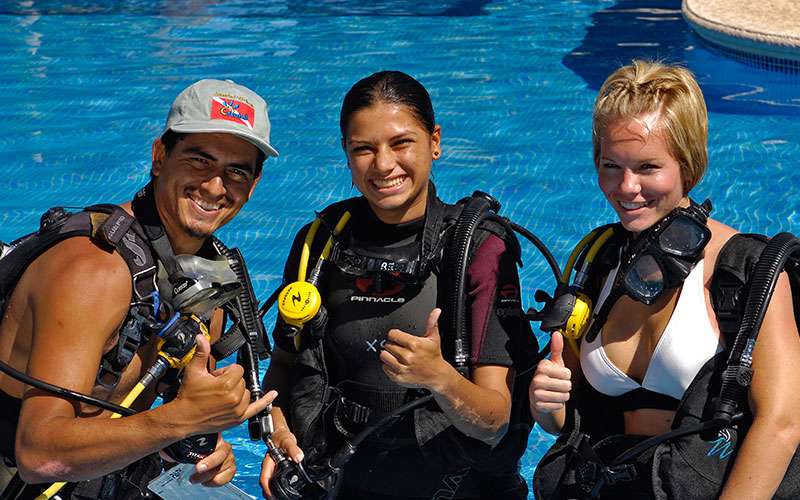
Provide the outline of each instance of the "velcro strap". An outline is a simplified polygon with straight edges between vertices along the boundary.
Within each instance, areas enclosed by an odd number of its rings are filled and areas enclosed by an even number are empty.
[[[218,341],[211,345],[211,353],[215,360],[219,360],[224,359],[236,352],[245,344],[246,340],[238,328],[232,328],[222,335]]]
[[[99,229],[101,237],[107,242],[115,246],[121,241],[122,237],[126,234],[133,223],[134,218],[121,209],[115,209],[107,218],[103,224]]]

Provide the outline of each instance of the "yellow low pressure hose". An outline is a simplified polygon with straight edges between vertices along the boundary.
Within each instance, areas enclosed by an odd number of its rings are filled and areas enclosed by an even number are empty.
[[[321,306],[321,297],[316,287],[323,263],[330,255],[336,235],[340,234],[350,218],[350,212],[345,212],[338,221],[332,233],[329,237],[312,271],[308,274],[308,264],[311,253],[311,248],[321,223],[321,218],[314,219],[305,237],[299,261],[297,280],[283,288],[278,298],[278,309],[281,316],[286,323],[297,329],[293,339],[295,349],[299,350],[301,346],[301,339],[299,333],[305,323],[315,317]]]
[[[570,275],[576,260],[590,240],[596,235],[600,228],[596,228],[584,236],[575,247],[570,255],[563,272],[561,281],[564,285],[569,284]]]
[[[321,222],[321,218],[316,218],[313,222],[305,238],[301,253],[297,281],[305,281],[306,277],[307,267],[310,256],[310,250],[313,242]]]
[[[321,223],[321,219],[317,218],[313,222],[305,238],[301,253],[298,271],[298,276],[297,281],[306,281],[307,269],[312,244]],[[344,227],[350,219],[351,215],[347,210],[341,217],[335,226],[333,234],[329,237],[317,262],[316,268],[320,265],[321,261],[325,260],[329,257],[333,244],[333,237],[341,233]]]
[[[594,259],[604,245],[614,232],[613,227],[608,227],[600,236],[595,239],[595,237],[601,228],[596,228],[581,239],[571,254],[562,274],[562,283],[566,285],[569,284],[570,275],[578,258],[583,252],[587,245],[591,244],[587,253],[584,259],[582,269],[576,274],[575,281],[581,281],[578,287],[582,286],[585,275]],[[580,350],[578,344],[578,338],[565,335],[564,337],[573,353],[578,359],[580,356]],[[576,301],[580,301],[587,302],[580,297],[576,297]],[[587,306],[591,308],[590,301]]]
[[[322,251],[320,259],[324,260],[328,258],[330,254],[332,248],[333,242],[333,236],[340,234],[349,220],[351,216],[348,210],[341,217],[334,229],[334,232],[332,236],[328,238],[325,246]]]

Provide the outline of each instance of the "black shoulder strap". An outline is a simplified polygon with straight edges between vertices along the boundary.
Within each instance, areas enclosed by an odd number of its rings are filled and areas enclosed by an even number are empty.
[[[117,384],[121,373],[127,365],[142,342],[142,326],[152,319],[155,313],[153,306],[155,288],[156,265],[142,229],[133,217],[119,206],[106,204],[87,207],[84,211],[70,214],[61,208],[50,209],[43,215],[40,230],[12,243],[12,250],[3,258],[0,276],[0,296],[5,300],[11,293],[29,264],[54,245],[69,238],[79,236],[89,237],[97,244],[109,250],[116,250],[127,264],[132,277],[132,292],[131,309],[120,331],[117,346],[103,356],[97,378],[99,384],[112,388]]]
[[[443,203],[437,196],[434,184],[430,181],[429,185],[425,221],[423,233],[421,253],[423,264],[429,270],[439,266],[446,242],[445,234],[448,227],[456,221],[463,207],[457,207]]]
[[[715,311],[720,330],[729,346],[738,333],[749,288],[750,278],[761,254],[768,241],[766,236],[755,234],[736,234],[727,241],[718,255],[710,287],[711,300]]]
[[[89,214],[91,225],[91,237],[96,241],[118,252],[128,266],[132,279],[133,292],[129,313],[120,329],[116,346],[101,358],[101,364],[96,379],[97,383],[110,389],[117,385],[122,373],[131,361],[141,345],[149,340],[151,328],[157,321],[159,302],[156,283],[157,265],[143,229],[137,220],[119,206],[105,204],[87,207],[84,212]]]

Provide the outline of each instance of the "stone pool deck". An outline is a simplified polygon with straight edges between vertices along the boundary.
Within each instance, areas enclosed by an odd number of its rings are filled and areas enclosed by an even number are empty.
[[[685,18],[696,32],[703,38],[721,47],[744,55],[785,61],[792,66],[800,66],[800,0],[683,0],[682,10]]]

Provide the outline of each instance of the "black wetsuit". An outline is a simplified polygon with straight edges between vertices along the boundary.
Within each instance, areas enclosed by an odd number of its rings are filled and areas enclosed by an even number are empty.
[[[327,263],[320,288],[329,317],[322,344],[329,385],[347,400],[371,408],[370,422],[414,397],[417,393],[398,386],[385,375],[379,356],[389,329],[396,328],[416,336],[425,335],[427,317],[432,309],[442,305],[444,283],[440,264],[421,282],[410,282],[387,273],[367,276],[348,275],[332,264]],[[368,439],[345,467],[344,486],[338,498],[489,498],[482,491],[480,475],[468,466],[448,467],[448,457],[438,457],[444,464],[429,460],[430,455],[418,443],[425,440],[436,446],[439,429],[434,429],[417,414],[402,419]],[[471,365],[521,366],[536,354],[536,345],[527,323],[520,315],[519,286],[515,260],[500,237],[489,233],[474,253],[468,270],[469,322],[473,339]],[[360,197],[350,208],[352,216],[344,237],[373,253],[388,249],[412,246],[422,238],[424,220],[395,225],[383,223],[373,213],[364,199]],[[361,429],[334,409],[326,418],[328,444],[341,441],[341,431],[356,432]],[[297,235],[285,271],[285,279],[292,280],[296,274],[300,250],[307,228]],[[526,497],[518,492],[520,487],[527,489],[512,466],[502,481],[515,488],[520,498]],[[440,321],[441,344],[445,359],[452,359],[453,339],[443,329]],[[299,435],[299,442],[303,445],[305,436]],[[496,492],[504,486],[494,483]]]

